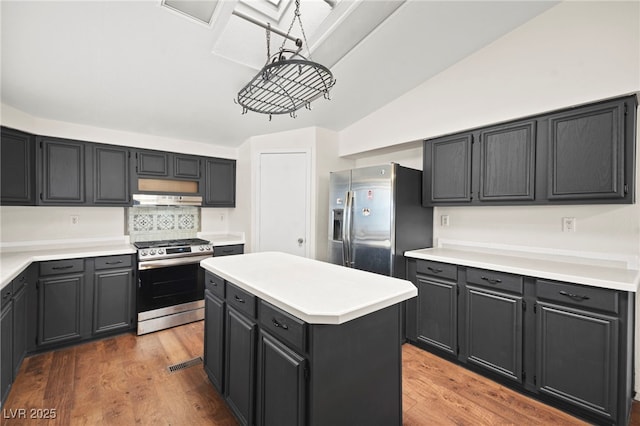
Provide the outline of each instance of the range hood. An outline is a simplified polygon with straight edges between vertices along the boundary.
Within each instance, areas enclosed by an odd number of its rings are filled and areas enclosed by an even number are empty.
[[[133,194],[133,205],[136,206],[201,206],[203,201],[201,196],[187,195],[170,195],[148,194]]]

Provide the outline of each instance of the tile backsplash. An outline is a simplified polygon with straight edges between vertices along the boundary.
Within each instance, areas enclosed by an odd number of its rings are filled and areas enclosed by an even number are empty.
[[[182,206],[178,207],[164,206],[151,207],[149,206],[135,206],[127,209],[127,226],[130,239],[131,242],[142,241],[172,239],[195,238],[200,228],[200,208],[191,206]]]

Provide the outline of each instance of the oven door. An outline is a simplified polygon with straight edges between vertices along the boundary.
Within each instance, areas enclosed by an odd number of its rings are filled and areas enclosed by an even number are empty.
[[[211,256],[196,256],[188,258],[170,259],[145,262],[140,262],[138,266],[137,313],[144,312],[204,299],[204,272],[199,266],[200,261]]]

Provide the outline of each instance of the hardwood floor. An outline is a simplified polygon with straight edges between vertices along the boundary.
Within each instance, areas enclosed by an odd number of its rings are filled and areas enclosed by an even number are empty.
[[[203,321],[141,336],[128,334],[29,357],[25,361],[3,409],[2,425],[44,424],[51,425],[237,425],[235,419],[219,395],[210,384],[201,364],[169,373],[166,367],[203,355]],[[520,394],[410,345],[403,345],[403,425],[408,426],[437,425],[550,425],[578,425],[586,424],[569,415]],[[631,425],[639,425],[640,411],[636,403]],[[48,410],[55,410],[55,419],[31,419],[46,414]]]

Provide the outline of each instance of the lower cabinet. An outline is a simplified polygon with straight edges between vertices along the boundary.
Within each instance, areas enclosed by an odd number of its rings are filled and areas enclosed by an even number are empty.
[[[212,291],[205,289],[205,294],[204,298],[205,304],[205,316],[209,321],[205,321],[204,356],[204,368],[209,378],[212,383],[220,393],[224,393],[224,332],[225,304],[223,300],[215,295]]]
[[[39,282],[39,326],[38,345],[51,344],[79,340],[82,336],[81,324],[83,315],[86,309],[84,305],[85,278],[83,273],[79,273],[41,278]]]
[[[255,350],[257,330],[257,324],[251,319],[227,305],[226,316],[226,338],[225,389],[224,394],[227,402],[237,417],[241,424],[246,425],[254,424],[254,400],[255,378]]]
[[[458,273],[455,278],[452,271],[446,280],[442,275],[456,265],[411,259],[408,263],[409,277],[419,289],[416,309],[407,309],[407,339],[416,345],[460,363],[503,383],[595,423],[626,424],[632,403],[633,373],[634,297],[631,293],[564,282],[549,281],[500,272],[457,266]],[[451,312],[457,312],[455,319]]]
[[[93,327],[92,331],[94,335],[130,329],[133,325],[135,308],[132,261],[131,255],[103,257],[94,259],[95,270],[93,284]]]
[[[305,424],[306,380],[305,375],[306,361],[303,357],[292,350],[261,329],[259,336],[258,350],[257,419],[256,424],[260,426],[299,425]]]
[[[2,294],[3,302],[0,312],[0,394],[2,402],[4,402],[10,390],[13,380],[13,364],[12,360],[13,352],[12,348],[13,334],[13,304],[11,298],[11,294],[10,290],[4,290]]]

